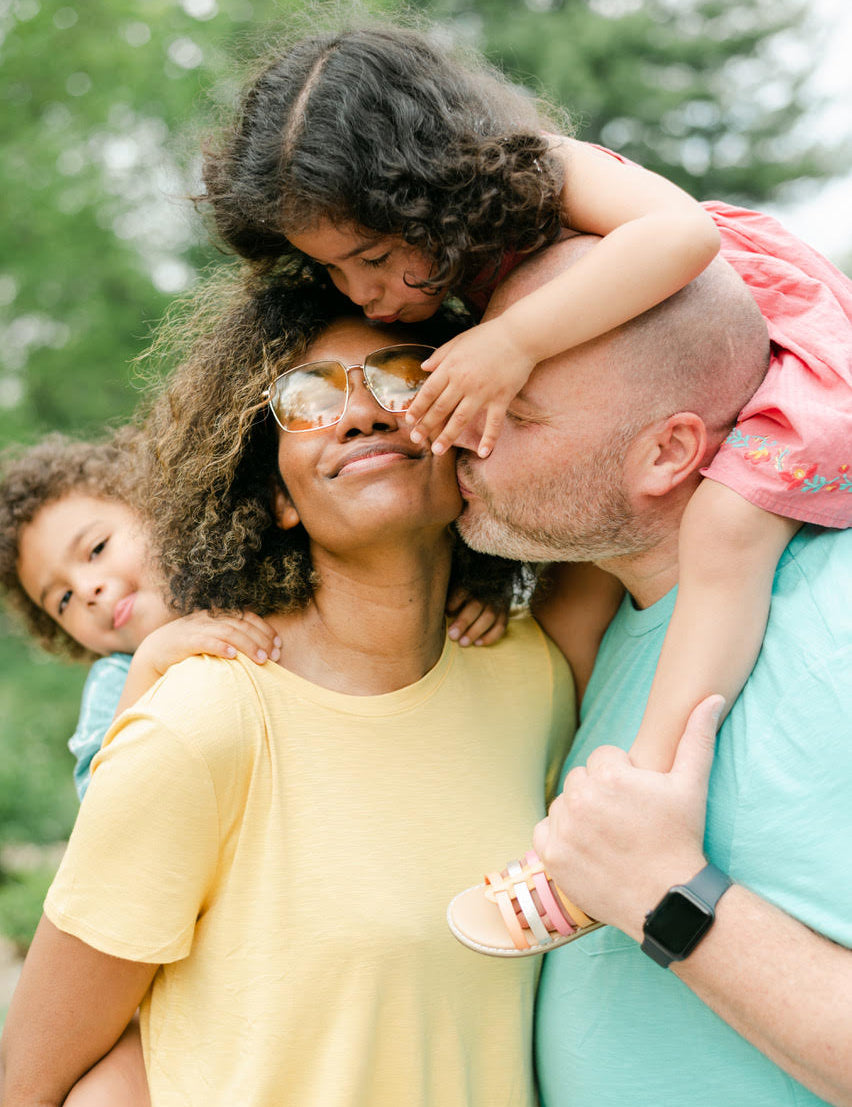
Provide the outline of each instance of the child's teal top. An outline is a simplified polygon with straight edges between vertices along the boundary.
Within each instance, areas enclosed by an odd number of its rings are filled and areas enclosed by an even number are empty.
[[[132,656],[124,653],[115,653],[99,659],[92,665],[83,690],[79,719],[74,733],[69,740],[68,747],[76,759],[74,782],[81,801],[90,781],[92,759],[100,749],[108,728],[111,724],[125,684]]]

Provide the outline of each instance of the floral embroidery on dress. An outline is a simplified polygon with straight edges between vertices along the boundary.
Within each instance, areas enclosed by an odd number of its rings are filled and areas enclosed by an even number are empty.
[[[819,463],[801,462],[788,467],[787,460],[790,449],[768,435],[745,434],[736,425],[721,445],[743,450],[745,459],[755,466],[770,463],[785,486],[785,491],[823,492],[830,493],[838,491],[852,493],[852,466],[848,463],[839,466],[835,475],[826,475],[819,472]]]

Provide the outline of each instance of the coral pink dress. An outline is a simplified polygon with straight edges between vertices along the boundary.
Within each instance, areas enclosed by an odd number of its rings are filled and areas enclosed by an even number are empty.
[[[800,241],[771,216],[713,201],[704,204],[721,233],[721,255],[745,281],[767,323],[771,344],[770,364],[763,383],[740,414],[736,425],[703,474],[729,486],[753,504],[785,517],[840,529],[852,525],[852,282],[811,247]],[[507,254],[495,279],[484,289],[478,283],[464,296],[476,309],[483,310],[493,289],[523,258],[518,254]],[[629,160],[603,147],[595,147],[627,164]]]

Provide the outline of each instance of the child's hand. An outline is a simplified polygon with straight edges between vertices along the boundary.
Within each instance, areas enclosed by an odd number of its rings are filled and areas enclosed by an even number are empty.
[[[134,655],[134,660],[143,660],[161,675],[172,665],[191,656],[202,654],[233,658],[239,650],[261,665],[268,659],[277,661],[280,655],[281,640],[271,626],[253,612],[246,612],[241,615],[216,614],[206,611],[198,611],[161,626],[146,637]]]
[[[507,610],[497,609],[474,598],[464,589],[459,588],[454,591],[447,601],[446,615],[453,620],[448,631],[450,639],[459,641],[460,646],[467,646],[472,643],[477,646],[490,645],[498,641],[505,632],[508,620]]]
[[[431,374],[405,415],[415,443],[431,439],[433,453],[441,454],[457,440],[462,431],[484,408],[487,414],[477,453],[481,457],[487,457],[496,442],[508,405],[525,383],[536,362],[529,352],[519,346],[500,318],[476,326],[446,343],[422,364]]]

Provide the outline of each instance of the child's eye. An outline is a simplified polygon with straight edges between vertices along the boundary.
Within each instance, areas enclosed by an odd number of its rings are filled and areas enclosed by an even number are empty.
[[[61,617],[67,607],[72,595],[71,590],[66,590],[60,598],[58,605],[58,613]]]
[[[374,258],[361,257],[363,264],[371,268],[378,268],[385,264],[390,256],[390,252],[389,251],[379,256]]]
[[[92,550],[90,554],[90,560],[100,554],[106,546],[108,539],[104,539],[95,545]]]

